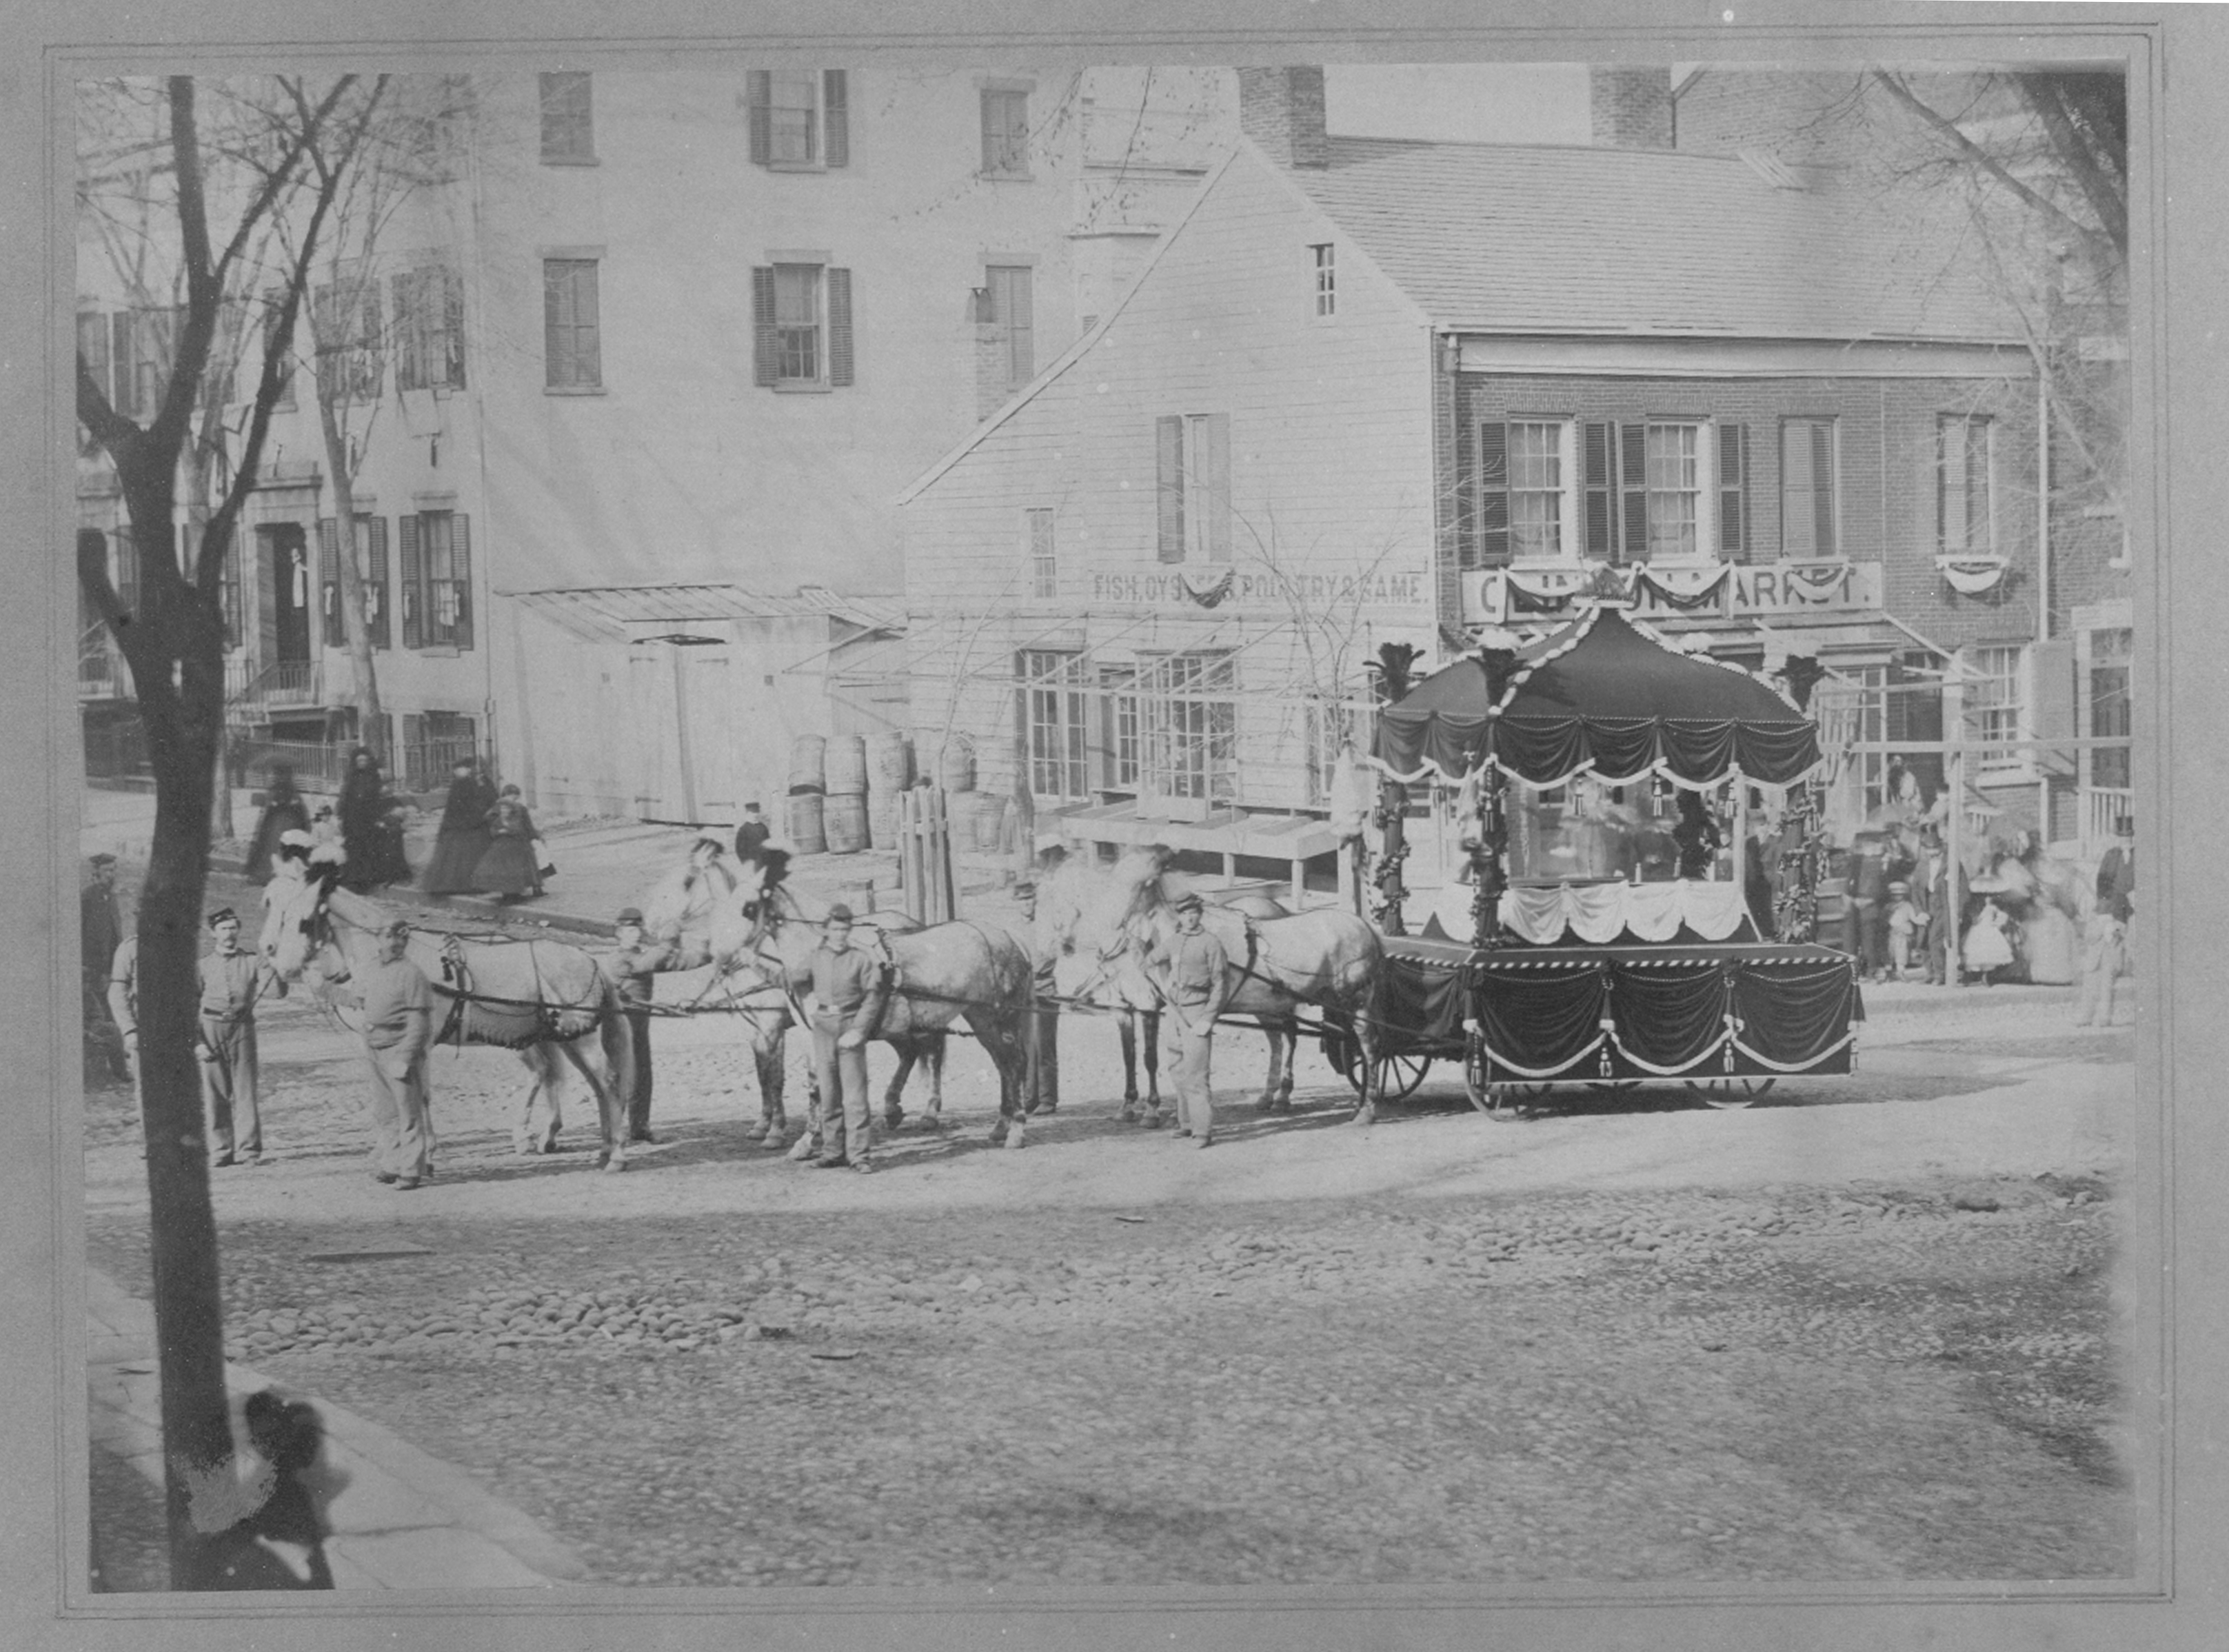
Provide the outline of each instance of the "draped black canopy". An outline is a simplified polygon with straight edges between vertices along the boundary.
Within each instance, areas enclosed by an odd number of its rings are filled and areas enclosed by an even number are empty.
[[[1468,656],[1420,682],[1400,703],[1379,712],[1375,763],[1399,781],[1419,781],[1434,772],[1458,783],[1490,758],[1503,770],[1536,786],[1558,786],[1582,771],[1621,784],[1655,772],[1687,787],[1715,786],[1738,769],[1748,780],[1783,786],[1801,778],[1821,761],[1814,723],[1770,682],[1745,669],[1680,651],[1631,624],[1619,609],[1605,606],[1519,653],[1498,706],[1492,704],[1488,669],[1481,657]]]

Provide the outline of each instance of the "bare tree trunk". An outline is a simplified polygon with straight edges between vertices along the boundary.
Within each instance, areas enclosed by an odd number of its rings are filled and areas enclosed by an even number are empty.
[[[214,1545],[193,1520],[195,1487],[230,1473],[232,1446],[222,1358],[222,1303],[199,1067],[195,1053],[198,946],[224,703],[222,616],[173,577],[164,589],[143,573],[141,590],[151,595],[124,637],[138,693],[157,786],[157,810],[148,870],[138,910],[142,1103],[151,1213],[152,1270],[172,1586],[182,1591],[219,1587]],[[166,475],[132,491],[132,522],[166,523],[170,511]],[[135,544],[176,555],[151,533],[134,533]]]
[[[335,398],[326,382],[326,374],[341,370],[342,357],[333,351],[316,350],[318,366],[314,391],[334,494],[336,561],[339,568],[341,602],[352,671],[352,699],[357,711],[359,742],[369,748],[383,770],[389,767],[386,748],[386,720],[380,698],[366,608],[366,581],[356,539],[353,474],[349,464],[346,440],[335,410]],[[390,628],[398,623],[395,613],[388,614]]]

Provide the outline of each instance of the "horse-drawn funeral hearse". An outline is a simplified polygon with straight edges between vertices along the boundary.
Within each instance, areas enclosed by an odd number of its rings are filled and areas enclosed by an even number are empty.
[[[1496,1114],[1532,1104],[1559,1085],[1620,1090],[1654,1081],[1684,1081],[1715,1105],[1743,1106],[1785,1076],[1848,1073],[1862,1006],[1853,960],[1812,941],[1818,854],[1817,797],[1807,783],[1821,762],[1815,726],[1770,678],[1679,648],[1626,616],[1612,601],[1529,645],[1482,649],[1424,678],[1379,713],[1371,765],[1390,782],[1457,787],[1466,927],[1428,916],[1422,935],[1388,934],[1379,998],[1377,1088],[1388,1100],[1414,1090],[1432,1059],[1459,1060],[1474,1103]],[[1359,1083],[1359,1050],[1335,1040],[1326,1051]]]

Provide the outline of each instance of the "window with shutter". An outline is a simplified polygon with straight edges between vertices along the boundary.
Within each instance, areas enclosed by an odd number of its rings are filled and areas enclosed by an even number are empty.
[[[424,362],[425,341],[424,317],[419,294],[421,272],[407,271],[391,276],[389,285],[395,327],[395,380],[398,391],[423,388],[429,382]]]
[[[556,389],[601,389],[599,315],[598,260],[588,259],[550,259],[543,260],[545,301],[545,358],[547,387]]]
[[[80,312],[76,322],[78,354],[87,373],[103,395],[114,406],[110,364],[111,326],[109,316],[97,312]]]
[[[358,515],[359,545],[363,547],[367,630],[372,647],[385,648],[391,646],[389,625],[389,590],[387,518]]]
[[[1994,549],[1990,453],[1990,420],[1985,416],[1947,415],[1938,416],[1937,472],[1938,553],[1944,555],[1989,554]]]
[[[1782,553],[1789,557],[1830,556],[1837,552],[1834,421],[1822,418],[1793,418],[1782,421]]]
[[[443,330],[441,351],[434,367],[440,376],[436,382],[458,389],[466,388],[463,282],[460,271],[444,265],[440,275]]]
[[[402,647],[416,650],[425,646],[423,617],[423,562],[419,518],[412,514],[400,517],[400,588]]]
[[[831,168],[848,166],[849,155],[847,71],[832,68],[822,73],[825,163]]]
[[[761,386],[773,386],[778,380],[778,350],[775,329],[775,272],[772,267],[755,267],[751,272],[754,335],[754,383]]]
[[[1027,178],[1030,173],[1027,92],[1018,87],[992,87],[981,91],[980,106],[983,175],[990,177]]]
[[[1027,266],[986,266],[985,305],[988,312],[980,318],[992,328],[1005,388],[1013,390],[1028,383],[1034,373],[1033,315],[1033,270]]]
[[[286,292],[282,289],[273,289],[266,294],[261,346],[266,357],[276,355],[279,359],[277,408],[290,408],[294,406],[294,365],[291,328],[284,331]]]
[[[1567,553],[1564,540],[1565,447],[1567,423],[1560,421],[1513,421],[1506,425],[1509,548],[1513,558],[1521,560],[1561,559]]]
[[[450,577],[453,588],[452,642],[459,649],[469,650],[475,646],[472,592],[469,519],[464,513],[453,514]]]
[[[1730,560],[1747,562],[1750,533],[1747,505],[1747,427],[1740,423],[1721,423],[1716,427],[1718,478],[1718,550]]]
[[[541,159],[545,164],[577,164],[594,162],[591,75],[584,71],[540,74]]]
[[[1156,419],[1158,558],[1163,562],[1176,563],[1184,561],[1185,546],[1185,421],[1181,415],[1166,415]]]
[[[846,267],[829,267],[825,272],[828,323],[828,382],[835,387],[851,386],[854,382],[854,331],[852,322],[852,271]]]
[[[1049,599],[1058,595],[1055,533],[1055,513],[1051,509],[1034,508],[1025,511],[1026,555],[1032,595]]]

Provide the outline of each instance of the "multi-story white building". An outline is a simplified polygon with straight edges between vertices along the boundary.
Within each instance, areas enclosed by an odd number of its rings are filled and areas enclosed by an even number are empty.
[[[542,806],[704,819],[778,781],[792,734],[905,720],[903,688],[827,694],[826,678],[860,679],[845,657],[890,630],[903,577],[894,497],[908,479],[1028,382],[1102,312],[1237,131],[1230,72],[999,64],[967,69],[741,57],[684,72],[551,72],[441,80],[429,171],[366,246],[360,222],[342,248],[374,278],[324,313],[347,344],[344,419],[378,683],[401,779],[433,785],[457,749],[482,749]],[[333,480],[311,382],[307,325],[294,338],[298,366],[228,574],[234,723],[244,742],[353,738],[353,686],[338,599]],[[80,324],[125,407],[164,370],[163,316],[128,299],[86,257]],[[104,464],[88,460],[80,479],[80,529],[115,536],[125,524]],[[89,704],[129,706],[121,666],[89,630],[80,685]],[[129,762],[123,737],[96,742],[105,762]],[[688,754],[721,745],[718,778]]]

